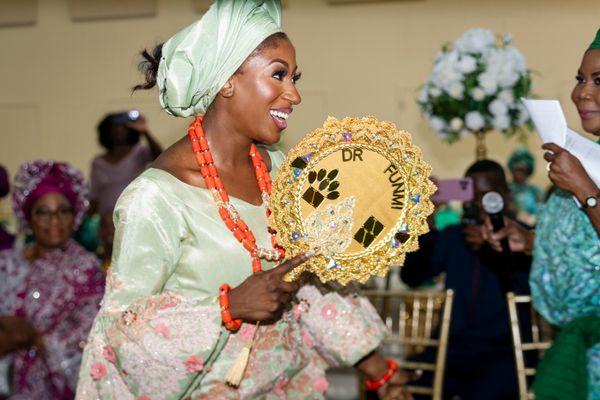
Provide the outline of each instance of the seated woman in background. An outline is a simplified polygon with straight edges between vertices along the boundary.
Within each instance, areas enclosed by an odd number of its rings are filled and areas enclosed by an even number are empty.
[[[104,291],[104,277],[97,259],[70,238],[83,216],[88,204],[88,189],[81,173],[67,164],[49,161],[36,161],[22,165],[16,177],[13,194],[14,212],[23,230],[32,233],[35,240],[29,246],[0,252],[0,363],[0,381],[13,399],[73,399],[82,352],[82,344],[90,329]],[[12,371],[10,378],[7,371]]]
[[[518,219],[531,225],[534,225],[537,212],[544,198],[544,192],[537,186],[528,182],[535,169],[535,159],[529,150],[524,147],[518,147],[511,155],[508,161],[508,167],[512,176],[512,180],[509,184],[513,204],[516,209]]]
[[[561,329],[553,347],[547,352],[538,369],[534,389],[537,399],[579,399],[600,400],[600,189],[589,175],[594,171],[586,171],[578,159],[567,150],[553,143],[546,143],[544,158],[549,162],[548,175],[556,189],[540,211],[534,237],[531,231],[526,231],[509,222],[507,228],[497,234],[492,234],[488,225],[487,236],[493,247],[500,250],[499,239],[508,236],[511,251],[533,252],[534,259],[530,280],[533,302],[537,310],[551,323]],[[576,76],[576,82],[571,98],[580,115],[583,130],[600,138],[600,29],[595,40],[586,51]],[[578,206],[575,199],[583,206]]]
[[[106,151],[93,159],[91,166],[90,214],[112,212],[118,198],[127,185],[132,181],[162,152],[162,148],[149,131],[145,117],[136,110],[127,112],[107,114],[98,125],[98,141]],[[140,143],[140,135],[146,139],[147,144]]]

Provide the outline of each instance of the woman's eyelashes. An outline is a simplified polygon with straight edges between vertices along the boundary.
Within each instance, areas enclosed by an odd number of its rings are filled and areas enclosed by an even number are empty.
[[[285,77],[287,73],[287,70],[283,69],[275,71],[272,75],[272,77],[278,80],[282,81]]]
[[[575,78],[577,82],[577,84],[584,84],[585,82],[585,80],[583,76],[581,75],[577,75]],[[600,86],[600,77],[596,77],[595,79],[594,77],[594,84],[598,86]]]
[[[272,77],[278,80],[283,81],[288,74],[288,71],[284,69],[276,71],[272,74]],[[295,83],[301,78],[301,73],[295,73],[291,78],[292,82]]]

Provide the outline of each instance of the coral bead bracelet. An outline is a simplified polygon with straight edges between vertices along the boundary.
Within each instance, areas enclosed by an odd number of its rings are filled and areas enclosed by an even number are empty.
[[[390,358],[386,358],[386,363],[387,361],[389,367],[387,371],[380,378],[376,380],[372,380],[368,379],[365,382],[365,386],[368,391],[374,391],[378,389],[384,385],[389,382],[394,373],[398,370],[398,366],[396,362]]]

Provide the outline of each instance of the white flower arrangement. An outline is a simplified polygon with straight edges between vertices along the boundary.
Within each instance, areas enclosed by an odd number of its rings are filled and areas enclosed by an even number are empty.
[[[417,101],[424,115],[428,118],[430,127],[443,139],[451,143],[459,139],[463,135],[496,129],[509,137],[525,126],[531,129],[531,123],[525,109],[519,102],[520,97],[529,97],[531,86],[531,71],[527,68],[524,56],[519,50],[510,45],[512,39],[510,35],[505,35],[498,40],[492,31],[485,29],[470,29],[455,41],[452,46],[446,46],[436,57],[432,73],[423,86]]]

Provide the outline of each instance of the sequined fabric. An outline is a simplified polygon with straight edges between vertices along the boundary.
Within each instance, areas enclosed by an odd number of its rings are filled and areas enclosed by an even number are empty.
[[[47,253],[33,262],[28,261],[23,257],[21,248],[0,252],[0,315],[22,317],[42,331],[45,352],[41,354],[34,351],[20,351],[0,358],[0,362],[13,364],[14,372],[13,386],[15,399],[72,399],[75,391],[84,341],[87,337],[104,291],[104,275],[96,258],[73,241],[69,241],[64,249],[57,249]]]
[[[336,253],[343,253],[351,243],[354,226],[353,211],[355,204],[355,199],[352,195],[336,204],[330,205],[323,210],[315,210],[306,220],[307,240],[311,249],[316,252],[320,252],[327,257],[331,257]]]
[[[149,169],[128,187],[120,199],[115,212],[116,230],[114,256],[102,308],[96,320],[86,348],[77,395],[79,399],[190,399],[323,398],[327,385],[324,373],[328,363],[351,365],[378,346],[385,333],[385,328],[368,302],[356,297],[333,293],[324,295],[308,285],[299,292],[299,303],[285,312],[279,321],[259,328],[244,379],[237,390],[225,384],[224,376],[247,340],[252,337],[255,325],[243,324],[238,332],[230,333],[222,327],[217,299],[219,286],[226,282],[235,287],[251,274],[251,258],[221,221],[209,191],[187,185],[162,170]],[[230,199],[254,234],[259,247],[271,248],[264,206],[252,205],[235,198]],[[283,159],[281,153],[270,152],[271,160],[276,168]],[[263,269],[270,269],[274,264],[263,262]]]
[[[563,326],[578,317],[593,315],[600,316],[600,239],[584,210],[577,207],[571,195],[558,189],[540,211],[536,232],[533,267],[530,278],[530,282],[534,305],[549,322],[558,326]],[[588,350],[589,400],[600,400],[600,343]]]

